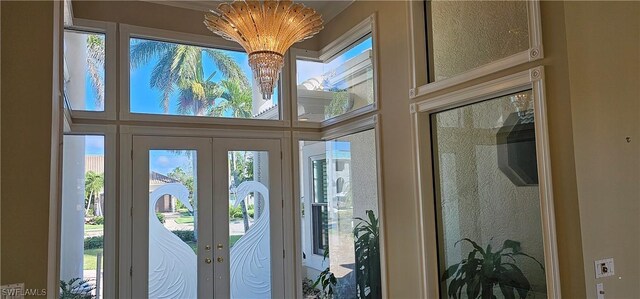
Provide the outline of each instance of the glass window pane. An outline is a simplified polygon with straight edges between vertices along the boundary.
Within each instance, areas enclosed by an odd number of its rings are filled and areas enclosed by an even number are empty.
[[[193,150],[149,150],[149,260],[148,264],[149,298],[164,298],[168,297],[185,298],[197,298],[197,255],[198,233],[197,221],[198,217],[197,190],[197,152]]]
[[[105,87],[105,35],[98,33],[91,33],[71,31],[66,30],[64,34],[64,86],[66,103],[74,110],[99,111],[104,111]]]
[[[380,271],[379,217],[378,206],[375,135],[373,129],[329,141],[301,141],[299,145],[300,156],[301,224],[301,244],[303,260],[303,290],[305,298],[316,296],[322,298],[332,291],[332,298],[381,298]],[[324,186],[321,193],[327,200],[318,201],[318,185]],[[324,289],[321,281],[328,281]],[[314,289],[313,284],[319,280],[320,282]],[[336,283],[330,282],[333,276]]]
[[[432,52],[433,70],[432,81],[437,81],[451,77],[517,53],[529,49],[529,35],[527,1],[520,0],[512,1],[457,1],[434,0],[426,2],[430,7],[430,14],[427,19],[431,26],[431,32],[426,33],[432,42]]]
[[[130,112],[134,113],[190,116],[278,120],[279,116],[278,88],[275,89],[271,100],[265,101],[260,94],[258,86],[253,79],[247,53],[135,38],[130,38]]]
[[[305,121],[319,122],[371,104],[375,101],[374,95],[372,36],[366,36],[339,55],[328,61],[318,62],[300,59],[296,60],[297,66],[297,92],[298,120]]]
[[[271,298],[271,246],[269,196],[269,175],[268,152],[262,151],[228,151],[229,169],[229,209],[230,287],[231,298]]]
[[[491,284],[474,286],[498,298],[513,298],[511,291],[536,298],[546,298],[545,272],[543,268],[544,254],[536,160],[534,117],[531,90],[433,114],[431,118],[435,177],[440,277],[449,276],[441,283],[441,298],[448,298],[447,293],[462,290],[463,295],[473,284],[468,281],[490,279]],[[457,283],[455,278],[473,264],[473,271],[466,272],[468,279],[462,284]],[[495,255],[498,250],[503,250],[499,256]],[[476,251],[476,245],[483,251]]]
[[[102,296],[104,272],[104,237],[105,211],[104,136],[78,135],[65,135],[63,145],[63,164],[61,222],[60,279],[64,284],[63,291],[74,292],[86,295]]]

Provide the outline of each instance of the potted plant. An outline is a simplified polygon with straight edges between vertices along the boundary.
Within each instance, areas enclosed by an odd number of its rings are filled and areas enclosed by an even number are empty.
[[[447,268],[442,278],[443,283],[450,279],[448,287],[448,297],[457,299],[461,297],[464,289],[468,298],[474,298],[490,299],[495,298],[494,287],[499,286],[501,292],[506,299],[516,298],[516,294],[521,298],[526,298],[532,288],[528,279],[518,265],[515,257],[524,257],[535,261],[544,273],[544,266],[532,256],[522,252],[520,242],[509,240],[505,241],[499,250],[493,252],[490,244],[484,249],[467,237],[456,242],[454,246],[463,241],[470,243],[473,248],[468,254],[467,258]]]

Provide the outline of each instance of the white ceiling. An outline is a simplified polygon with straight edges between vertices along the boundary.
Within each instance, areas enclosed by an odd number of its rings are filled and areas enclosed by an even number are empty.
[[[305,5],[313,8],[321,14],[325,23],[328,22],[354,2],[354,0],[300,0],[298,1]],[[224,1],[215,0],[207,1],[175,0],[141,0],[144,1],[151,2],[159,4],[201,11],[208,11],[217,7],[221,2],[229,2],[232,0]]]

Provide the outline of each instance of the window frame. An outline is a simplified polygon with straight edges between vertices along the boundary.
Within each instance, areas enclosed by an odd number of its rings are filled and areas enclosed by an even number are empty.
[[[105,61],[104,78],[105,82],[104,87],[104,111],[75,110],[67,101],[63,96],[65,113],[68,113],[70,118],[75,119],[89,119],[112,120],[116,120],[116,97],[117,91],[116,87],[117,75],[116,71],[117,61],[117,51],[116,38],[117,26],[115,23],[92,20],[73,18],[73,23],[64,27],[64,32],[70,31],[74,32],[91,34],[94,33],[103,34],[105,37]]]
[[[324,160],[325,166],[326,169],[327,158],[325,154],[309,156],[309,166],[308,173],[310,182],[309,183],[310,194],[313,196],[310,200],[311,226],[311,231],[310,229],[311,236],[310,240],[312,246],[312,250],[311,254],[322,256],[324,255],[324,248],[319,248],[316,244],[321,241],[325,242],[321,239],[323,227],[318,227],[323,224],[322,215],[317,215],[315,208],[318,207],[323,207],[328,209],[328,202],[318,202],[315,197],[316,191],[314,182],[315,176],[313,162]],[[328,179],[325,172],[324,180]],[[317,268],[318,270],[322,270],[321,268]],[[328,183],[326,188],[329,188]],[[328,229],[328,227],[323,229]]]
[[[369,16],[345,33],[318,51],[309,50],[294,48],[290,49],[289,69],[290,73],[289,80],[291,99],[292,122],[294,127],[305,128],[323,128],[341,123],[359,116],[379,110],[379,93],[378,70],[379,66],[378,57],[377,18],[375,13]],[[319,122],[302,121],[298,119],[297,69],[297,60],[304,60],[325,63],[332,60],[351,48],[351,46],[361,41],[367,36],[371,37],[372,42],[373,92],[373,103],[361,107],[340,115],[329,118]]]
[[[417,162],[414,168],[414,172],[418,180],[417,192],[418,198],[416,207],[419,213],[420,229],[420,242],[423,249],[420,264],[422,270],[424,283],[423,287],[426,297],[433,298],[440,298],[440,284],[438,258],[438,249],[436,214],[436,194],[433,171],[430,116],[434,113],[475,103],[525,90],[532,89],[535,121],[536,147],[539,183],[540,208],[543,239],[545,272],[548,298],[557,298],[561,297],[553,197],[548,130],[547,121],[544,76],[544,68],[541,66],[432,98],[421,97],[419,102],[411,104],[410,109],[412,116],[412,121],[414,153]]]
[[[203,124],[237,126],[290,127],[289,112],[289,98],[283,90],[288,79],[282,71],[279,82],[279,93],[278,106],[280,118],[277,120],[259,119],[194,116],[151,114],[130,112],[130,38],[136,38],[203,47],[216,49],[246,52],[239,44],[219,37],[194,34],[131,25],[121,24],[119,28],[120,82],[120,101],[119,119],[126,121],[159,122],[190,124]],[[286,58],[283,70],[289,66]]]
[[[104,193],[105,205],[104,216],[105,222],[103,227],[104,231],[103,238],[103,261],[113,261],[103,263],[103,268],[102,293],[104,298],[112,298],[117,296],[118,292],[118,276],[117,272],[116,259],[118,248],[116,245],[118,243],[119,233],[116,222],[119,222],[120,214],[117,209],[116,168],[116,153],[117,149],[116,144],[116,125],[70,124],[65,122],[65,129],[63,133],[63,143],[64,141],[64,136],[104,136]],[[59,219],[62,219],[62,196],[58,196],[58,211]],[[61,243],[61,221],[57,222],[58,239]],[[60,247],[56,259],[60,262]],[[56,277],[59,277],[60,270],[58,266]],[[59,176],[62,178],[62,171]]]
[[[385,205],[383,199],[384,195],[383,182],[383,170],[381,144],[381,130],[380,115],[375,114],[323,130],[322,132],[300,131],[293,131],[292,136],[292,145],[293,149],[291,153],[293,190],[294,230],[295,243],[301,245],[303,236],[300,229],[303,224],[301,221],[302,210],[301,199],[301,176],[301,158],[299,148],[300,141],[330,141],[335,139],[373,129],[375,137],[376,162],[376,177],[378,215],[380,231],[380,236],[379,236],[382,294],[387,294],[387,263],[385,258],[386,254],[386,226]],[[296,298],[302,298],[303,291],[301,282],[303,278],[304,266],[302,258],[302,247],[293,257],[295,260],[295,273],[294,282],[296,290]],[[313,254],[307,254],[307,258],[315,255]],[[305,214],[308,208],[305,207]]]
[[[411,77],[411,87],[408,95],[413,99],[455,86],[519,65],[544,58],[542,42],[542,32],[540,10],[540,0],[534,0],[526,1],[527,7],[529,34],[529,45],[528,49],[469,70],[446,79],[432,82],[429,77],[433,63],[428,44],[428,39],[430,27],[427,21],[427,0],[421,1],[410,1],[409,6],[409,42]]]

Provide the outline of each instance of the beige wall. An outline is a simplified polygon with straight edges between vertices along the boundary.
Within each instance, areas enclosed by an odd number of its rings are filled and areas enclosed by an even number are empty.
[[[53,62],[54,54],[54,2],[2,1],[1,35],[2,39],[1,55],[2,86],[1,130],[2,142],[2,179],[1,184],[2,208],[1,221],[2,255],[1,284],[24,282],[26,288],[43,289],[47,288],[48,238],[51,150]]]
[[[596,298],[595,285],[600,282],[604,283],[606,298],[638,298],[640,294],[640,93],[640,2],[566,2],[565,7],[571,100],[577,181],[582,231],[582,243],[587,294],[588,298]],[[613,257],[615,261],[615,277],[595,279],[594,260]],[[629,144],[624,138],[628,136],[633,139]]]
[[[203,23],[205,12],[165,5],[141,1],[72,1],[74,19],[75,18],[106,21],[138,26],[211,36],[214,35],[206,27]],[[317,48],[317,43],[313,38],[295,46],[301,48],[313,49]]]

